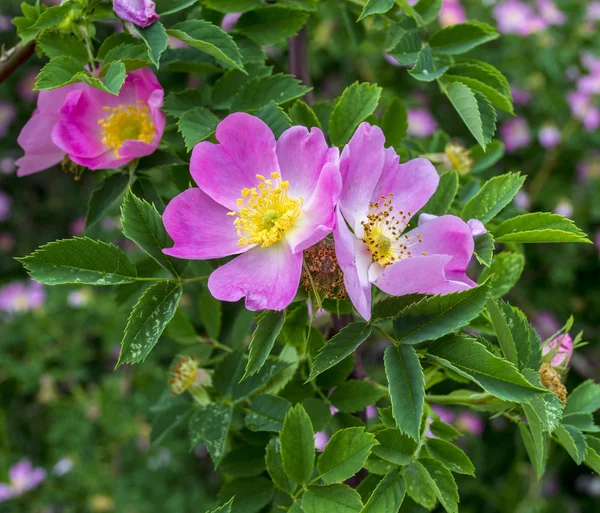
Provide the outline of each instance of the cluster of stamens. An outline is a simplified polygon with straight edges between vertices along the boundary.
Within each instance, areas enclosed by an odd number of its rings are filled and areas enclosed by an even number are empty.
[[[452,167],[461,175],[467,175],[472,169],[474,165],[474,162],[470,155],[471,151],[455,143],[448,143],[446,146],[444,151]]]
[[[301,281],[303,286],[310,291],[314,289],[323,297],[333,299],[345,299],[346,295],[346,291],[344,285],[343,273],[336,258],[334,243],[332,239],[326,238],[304,251],[304,266]]]
[[[72,174],[75,181],[79,181],[85,169],[85,168],[75,163],[67,156],[66,154],[61,163],[61,168],[64,173],[68,174]]]
[[[110,107],[106,106],[102,108],[107,113],[106,117],[98,120],[98,124],[103,127],[102,143],[113,149],[116,157],[120,157],[119,150],[124,142],[128,140],[136,140],[151,144],[154,140],[154,136],[155,126],[149,108],[140,101],[133,105],[120,105],[116,107]]]
[[[169,383],[174,394],[179,395],[189,389],[195,381],[198,370],[198,359],[187,356],[182,356],[176,363],[169,373],[170,378]]]
[[[401,259],[411,257],[413,252],[409,249],[422,241],[421,235],[417,233],[414,237],[402,235],[412,215],[410,211],[405,212],[401,210],[394,213],[393,200],[393,192],[385,196],[381,196],[379,201],[370,204],[366,220],[361,222],[364,230],[363,240],[371,252],[374,260],[384,267],[388,266]],[[423,256],[427,254],[422,252]]]
[[[238,246],[244,246],[257,244],[263,247],[269,246],[279,241],[287,230],[291,228],[295,220],[301,213],[303,201],[302,196],[296,199],[288,197],[289,182],[281,180],[279,173],[271,173],[271,179],[267,179],[262,175],[255,176],[260,181],[257,187],[245,188],[240,192],[242,197],[237,200],[239,212],[229,212],[228,215],[237,217],[234,221],[239,239]]]

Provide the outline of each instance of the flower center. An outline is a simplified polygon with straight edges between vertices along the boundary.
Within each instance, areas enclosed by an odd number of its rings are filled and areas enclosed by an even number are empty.
[[[232,216],[237,216],[234,221],[239,238],[238,246],[243,246],[259,244],[263,247],[267,247],[281,240],[286,231],[292,226],[294,221],[301,213],[303,198],[294,199],[288,196],[289,182],[283,181],[278,173],[271,173],[272,180],[260,175],[255,175],[260,182],[256,188],[246,188],[241,191],[242,198],[237,199],[239,212],[228,212]]]
[[[149,108],[140,101],[135,105],[120,105],[116,107],[103,107],[107,114],[105,118],[98,120],[98,124],[103,127],[102,143],[112,148],[115,153],[116,157],[120,157],[119,150],[124,142],[128,140],[136,140],[151,144],[154,140],[154,136],[155,126]]]
[[[411,257],[412,253],[409,248],[423,241],[419,233],[412,237],[402,234],[407,225],[412,212],[397,211],[394,215],[393,201],[393,192],[386,196],[381,196],[380,201],[369,204],[369,212],[365,221],[361,221],[364,231],[364,236],[363,240],[371,252],[374,260],[384,267],[388,266],[401,259]],[[426,256],[426,251],[421,253]]]

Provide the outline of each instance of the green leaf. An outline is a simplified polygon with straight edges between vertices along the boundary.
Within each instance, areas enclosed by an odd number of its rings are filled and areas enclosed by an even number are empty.
[[[175,314],[184,289],[177,282],[165,281],[150,286],[141,296],[130,314],[121,345],[121,350],[117,367],[124,363],[138,363],[144,361],[157,342],[166,326]]]
[[[286,413],[291,408],[291,403],[285,399],[277,396],[265,394],[254,397],[245,420],[247,428],[253,431],[263,431],[280,432],[282,428]]]
[[[265,506],[271,502],[273,496],[274,488],[270,480],[263,477],[253,477],[233,480],[226,483],[221,489],[219,493],[219,498],[221,502],[233,498],[231,513],[259,513]]]
[[[91,75],[87,70],[83,69],[81,62],[76,59],[71,57],[62,56],[54,58],[46,64],[37,76],[34,90],[49,90],[59,88],[74,83],[83,82],[97,89],[110,94],[117,95],[126,78],[126,71],[125,66],[122,62],[116,61],[112,62],[108,67],[103,81]]]
[[[203,95],[201,91],[197,89],[186,89],[179,92],[172,92],[167,95],[164,102],[163,109],[169,115],[178,118],[182,117],[186,112],[191,110],[196,107],[200,106],[203,102]]]
[[[575,225],[573,221],[557,214],[545,213],[538,212],[521,215],[507,220],[501,223],[493,232],[496,242],[542,243],[563,242],[580,242],[591,243],[585,234]]]
[[[215,509],[208,513],[231,513],[232,511],[232,507],[234,500],[233,496],[227,503]],[[198,0],[192,0],[195,2]]]
[[[188,261],[169,257],[161,251],[166,247],[172,246],[172,242],[164,227],[161,216],[155,206],[139,198],[129,191],[126,196],[121,207],[121,215],[123,232],[125,236],[134,242],[160,265],[169,271],[176,277],[180,276]]]
[[[363,121],[375,111],[378,103],[382,88],[374,84],[357,82],[346,88],[337,102],[331,114],[329,124],[329,133],[332,143],[337,146],[342,146],[348,142],[358,126]]]
[[[332,415],[328,402],[316,397],[308,397],[302,400],[302,404],[310,418],[315,432],[322,431],[326,429],[331,421]]]
[[[434,57],[430,45],[425,44],[418,54],[416,62],[413,68],[409,72],[412,77],[420,81],[430,82],[436,80],[446,73],[449,67],[450,66],[439,63]]]
[[[263,120],[269,127],[277,139],[281,136],[283,132],[292,126],[292,123],[290,119],[283,109],[275,102],[272,101],[259,109],[255,114],[259,118]]]
[[[371,495],[364,507],[361,513],[396,513],[402,504],[406,491],[406,486],[403,479],[398,470],[394,470],[387,474],[379,483]]]
[[[144,45],[140,43],[138,38],[135,37],[128,33],[123,32],[110,35],[110,36],[105,39],[100,46],[97,53],[97,57],[99,61],[104,61],[109,51],[119,46],[126,45],[136,45],[144,50]]]
[[[473,338],[465,335],[454,335],[434,342],[428,349],[428,357],[440,365],[456,372],[462,376],[475,382],[491,394],[506,401],[525,402],[546,391],[529,383],[513,364],[493,354]]]
[[[301,504],[303,513],[360,513],[363,507],[359,494],[347,485],[339,484],[325,486],[315,486],[311,487],[302,495]]]
[[[248,360],[245,373],[242,379],[244,379],[251,375],[256,374],[263,366],[266,361],[283,326],[285,319],[285,312],[275,311],[267,311],[259,318],[256,330],[254,332],[250,344]]]
[[[384,460],[400,466],[408,465],[412,460],[414,454],[417,448],[417,442],[401,432],[399,428],[393,427],[394,428],[385,428],[374,431],[375,436],[379,444],[373,448],[373,454]],[[394,427],[396,425],[396,420],[392,419]]]
[[[514,115],[513,105],[510,96],[507,97],[495,89],[484,83],[474,78],[453,75],[447,72],[444,76],[444,80],[450,83],[459,82],[467,86],[473,91],[477,91],[487,98],[493,106]]]
[[[34,23],[21,24],[20,20],[24,18],[15,18],[14,23],[18,28],[19,34],[23,43],[26,43],[34,39],[39,32],[44,29],[48,29],[58,27],[70,13],[74,9],[80,10],[81,6],[74,2],[46,8],[37,18]],[[29,19],[22,5],[24,14],[26,14],[25,19]],[[22,28],[27,27],[25,31]]]
[[[355,351],[371,334],[371,327],[367,324],[363,322],[355,322],[346,326],[330,339],[324,347],[322,347],[312,365],[310,375],[307,381],[311,381],[324,371],[332,367],[340,362]]]
[[[429,340],[435,340],[464,326],[477,316],[484,308],[489,292],[489,283],[463,291],[441,296],[426,296],[418,302],[409,305],[401,311],[394,321],[394,333],[397,341],[405,344],[417,344]]]
[[[417,441],[420,439],[420,425],[423,412],[425,392],[424,387],[424,375],[417,354],[412,347],[401,344],[397,346],[390,346],[385,350],[384,359],[385,369],[388,382],[393,414],[397,424],[401,431]]]
[[[420,462],[415,460],[405,469],[403,475],[406,485],[407,494],[417,503],[429,510],[433,510],[436,504],[436,495],[434,491],[435,485],[431,477],[425,468]]]
[[[104,76],[111,62],[120,61],[124,64],[128,72],[134,70],[152,65],[149,59],[147,48],[143,45],[139,43],[134,44],[122,44],[112,48],[107,52],[103,62],[103,66],[100,72],[100,76]]]
[[[377,443],[374,435],[365,431],[365,427],[352,427],[337,431],[328,442],[318,460],[317,465],[321,478],[325,484],[340,483],[348,479],[361,470],[372,449]]]
[[[101,182],[98,185],[91,194],[86,215],[86,229],[93,226],[105,217],[107,212],[112,206],[116,204],[118,198],[126,191],[129,184],[129,175],[122,173],[119,173],[109,176]]]
[[[512,333],[522,321],[519,311],[513,309],[509,304],[499,300],[490,299],[487,304],[487,309],[498,339],[498,342],[506,359],[513,364],[517,365],[519,361],[519,353],[517,349],[515,338]],[[521,342],[521,362],[528,362],[530,349],[528,340]],[[519,365],[519,368],[529,367],[527,365]]]
[[[584,461],[587,451],[587,444],[583,433],[577,428],[570,425],[559,425],[554,433],[558,439],[559,443],[564,447],[575,462],[579,465]]]
[[[357,21],[360,21],[366,17],[375,14],[382,14],[388,12],[395,4],[395,0],[368,0],[363,9]]]
[[[314,464],[315,454],[314,431],[309,417],[301,404],[297,404],[287,412],[283,425],[280,438],[281,444],[281,453],[284,469],[287,476],[292,480],[300,484],[304,484],[308,483],[312,475]]]
[[[448,441],[451,441],[462,436],[461,432],[457,430],[454,426],[447,424],[439,420],[434,420],[430,425],[430,430],[437,438]]]
[[[588,380],[576,387],[568,396],[564,412],[565,415],[579,413],[593,413],[600,408],[600,385],[596,384],[592,380]]]
[[[433,490],[437,498],[448,513],[458,513],[458,503],[459,499],[457,487],[454,479],[450,471],[439,462],[430,458],[421,458],[418,463],[422,464],[434,485]]]
[[[407,66],[415,64],[418,55],[422,47],[420,35],[417,30],[406,30],[398,26],[396,26],[398,33],[394,38],[394,46],[388,49],[388,54],[402,64]]]
[[[419,13],[423,21],[424,26],[434,22],[438,17],[440,10],[442,6],[443,0],[419,0],[419,2],[414,6],[414,10]]]
[[[475,20],[471,20],[466,22],[446,27],[439,30],[429,39],[429,44],[433,50],[439,53],[450,54],[462,54],[480,45],[493,40],[499,37],[498,32],[491,26]]]
[[[192,6],[198,3],[198,0],[155,0],[156,7],[156,11],[160,16],[164,16],[169,15],[175,13]]]
[[[210,403],[196,409],[190,421],[189,428],[191,446],[191,450],[195,449],[200,443],[205,445],[213,461],[215,468],[217,468],[224,453],[224,448],[232,417],[233,407],[218,403]]]
[[[159,69],[160,58],[163,53],[168,47],[168,37],[167,32],[164,27],[159,21],[156,21],[146,28],[137,27],[133,25],[135,31],[141,38],[144,42],[148,50],[148,55],[152,63]]]
[[[225,65],[239,70],[244,72],[244,68],[241,57],[240,51],[232,37],[218,27],[207,21],[201,20],[189,20],[178,23],[168,30],[167,34],[186,43],[191,46],[213,57]]]
[[[236,32],[246,35],[260,45],[269,45],[276,44],[293,36],[303,27],[308,17],[308,13],[300,10],[286,8],[284,7],[273,6],[254,9],[243,14],[238,21],[235,28]]]
[[[407,112],[406,107],[402,101],[398,98],[394,97],[386,109],[383,116],[381,124],[381,128],[385,135],[386,141],[386,146],[391,146],[398,150],[406,134],[408,126]]]
[[[561,420],[563,424],[572,426],[577,428],[583,431],[590,432],[600,432],[600,427],[595,425],[594,421],[594,417],[592,413],[574,413],[563,416]]]
[[[178,129],[185,141],[187,151],[191,151],[195,145],[211,136],[215,131],[220,120],[206,108],[202,107],[196,107],[184,113],[178,122]]]
[[[265,459],[267,470],[275,486],[290,495],[292,495],[297,485],[287,477],[284,471],[282,462],[280,442],[278,438],[274,438],[269,441],[266,450]]]
[[[33,279],[46,285],[78,284],[97,285],[117,285],[130,283],[136,280],[137,274],[136,268],[123,251],[114,245],[90,239],[86,237],[76,237],[49,243],[39,248],[30,255],[16,260],[22,263]]]
[[[199,338],[193,325],[184,313],[179,308],[165,330],[165,335],[180,344],[187,345],[197,344]]]
[[[75,59],[83,65],[87,64],[88,60],[88,55],[84,44],[72,35],[59,32],[44,32],[36,41],[36,45],[51,59],[56,57],[67,56]]]
[[[255,78],[245,83],[238,92],[233,102],[231,109],[233,111],[249,111],[256,110],[272,102],[279,104],[302,97],[302,96],[312,89],[305,86],[294,76],[285,74],[277,74],[269,76]]]
[[[485,150],[479,145],[476,145],[470,148],[470,155],[474,163],[473,169],[471,171],[472,174],[479,173],[490,168],[500,160],[504,155],[504,144],[498,140],[492,140],[487,146]]]
[[[541,478],[545,470],[546,460],[546,436],[543,429],[542,422],[536,410],[529,404],[523,404],[523,410],[526,416],[528,424],[527,434],[531,436],[524,435],[526,449],[534,467],[538,480]],[[523,430],[521,432],[523,436]]]
[[[524,270],[525,260],[523,254],[506,251],[496,254],[490,267],[483,270],[478,281],[484,281],[490,277],[490,295],[494,298],[500,298],[510,291],[516,284]]]
[[[494,246],[494,238],[490,233],[486,233],[475,238],[475,245],[474,254],[478,262],[486,267],[490,267],[493,257],[495,247]]]
[[[440,182],[436,190],[427,203],[421,210],[422,212],[439,216],[447,214],[451,206],[458,191],[459,179],[458,174],[454,169],[443,173],[440,177]]]
[[[207,287],[203,287],[199,299],[199,309],[200,319],[204,328],[211,338],[218,340],[222,325],[222,304],[218,299],[214,298]]]
[[[265,454],[265,448],[261,445],[254,445],[248,444],[239,445],[225,455],[221,461],[220,466],[221,472],[232,477],[252,477],[263,474],[266,469]]]
[[[207,7],[222,13],[235,13],[247,11],[263,5],[262,0],[206,0],[202,3]]]
[[[298,99],[289,110],[288,114],[291,120],[294,125],[301,125],[310,128],[315,127],[322,129],[320,121],[312,108],[308,104]]]
[[[461,217],[466,220],[475,218],[481,220],[484,224],[490,221],[511,202],[513,198],[522,186],[526,178],[518,173],[507,173],[493,178],[484,183],[482,187],[472,199],[466,204],[461,213]],[[498,242],[497,230],[493,233]]]
[[[382,386],[374,382],[363,380],[350,380],[343,383],[337,387],[330,397],[331,403],[342,412],[350,413],[365,409],[366,407],[374,404],[384,396],[386,392]]]
[[[470,459],[462,450],[451,443],[440,439],[427,438],[427,449],[431,457],[439,461],[452,472],[475,476],[475,469]]]

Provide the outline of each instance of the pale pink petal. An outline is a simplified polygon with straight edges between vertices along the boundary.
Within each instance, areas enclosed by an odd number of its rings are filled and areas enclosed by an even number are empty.
[[[352,138],[343,150],[340,161],[340,169],[343,185],[339,204],[344,217],[359,236],[363,231],[360,223],[367,211],[372,195],[383,169],[385,154],[384,146],[385,136],[379,127],[372,126],[367,123],[361,123]]]
[[[366,245],[350,231],[338,207],[336,211],[336,224],[334,230],[334,237],[336,256],[339,264],[344,274],[344,284],[349,297],[356,309],[365,320],[370,320],[371,308],[371,285],[368,278],[368,269],[372,262],[372,257]]]
[[[15,490],[10,486],[6,484],[2,483],[0,483],[0,503],[11,499],[16,496],[15,495]]]
[[[237,210],[236,200],[241,197],[241,189],[256,187],[259,181],[256,176],[261,175],[268,179],[272,173],[279,172],[276,154],[276,143],[275,138],[269,127],[260,119],[245,113],[233,113],[226,118],[217,126],[216,137],[220,144],[202,142],[196,145],[193,151],[190,164],[190,171],[194,179],[201,189],[214,199],[231,210]]]
[[[249,250],[250,246],[242,247],[238,246],[239,239],[232,217],[227,215],[229,210],[213,200],[198,188],[191,188],[178,195],[167,205],[163,217],[163,223],[169,235],[174,240],[174,247],[162,250],[165,254],[179,258],[198,260],[220,258]]]
[[[265,248],[256,247],[220,267],[212,273],[208,281],[209,290],[214,297],[223,301],[237,301],[245,297],[245,305],[248,310],[283,310],[293,301],[298,289],[302,268],[302,253],[292,254],[287,242],[282,242]]]
[[[115,12],[122,20],[130,22],[140,27],[144,28],[155,22],[160,17],[155,11],[155,3],[151,0],[113,0],[113,7]]]
[[[277,156],[281,173],[282,179],[290,183],[289,192],[291,197],[303,197],[305,202],[309,201],[319,179],[321,171],[326,163],[332,163],[337,165],[339,158],[339,151],[336,147],[329,148],[322,131],[317,128],[312,128],[309,133],[308,128],[301,126],[294,126],[283,133],[277,142]]]
[[[335,221],[334,207],[338,200],[342,184],[340,175],[337,166],[332,163],[327,163],[323,169],[309,203],[303,205],[302,213],[293,226],[285,235],[286,240],[290,246],[293,253],[300,252],[316,243],[332,232]]]

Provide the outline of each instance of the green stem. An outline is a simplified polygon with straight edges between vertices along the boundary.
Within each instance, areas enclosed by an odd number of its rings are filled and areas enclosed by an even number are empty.
[[[377,331],[378,331],[394,345],[398,345],[398,341],[394,339],[386,332],[381,328],[379,326],[373,325]]]

